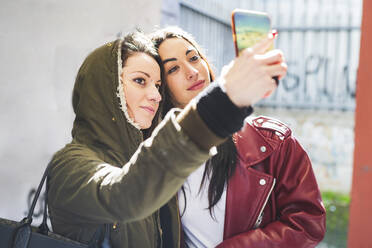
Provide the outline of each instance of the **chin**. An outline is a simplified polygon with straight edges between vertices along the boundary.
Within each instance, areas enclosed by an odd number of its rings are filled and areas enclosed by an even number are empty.
[[[139,124],[141,128],[142,129],[146,129],[150,128],[152,123],[151,122],[149,123],[145,122],[147,123],[139,123]]]

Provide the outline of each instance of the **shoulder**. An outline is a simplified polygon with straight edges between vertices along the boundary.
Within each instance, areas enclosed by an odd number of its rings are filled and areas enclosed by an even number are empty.
[[[252,127],[264,137],[266,138],[283,140],[291,136],[292,132],[288,125],[287,125],[280,121],[274,118],[265,116],[259,116],[257,117],[250,117],[246,118],[245,123],[245,125],[249,125]]]
[[[292,133],[289,127],[280,121],[273,118],[268,117],[264,116],[259,116],[257,117],[250,117],[246,118],[243,128],[238,132],[234,134],[233,139],[235,143],[238,153],[240,157],[246,164],[251,165],[263,160],[269,156],[275,151],[280,148],[283,143],[290,139],[291,133]]]
[[[80,156],[78,155],[85,156],[96,156],[96,155],[93,150],[86,145],[84,144],[78,143],[73,141],[73,142],[66,144],[65,147],[64,147],[57,152],[55,153],[54,157],[61,157]]]
[[[68,144],[63,148],[54,154],[51,161],[52,166],[53,170],[57,168],[61,169],[63,167],[69,167],[71,168],[76,166],[77,167],[83,164],[90,164],[94,162],[95,164],[102,163],[102,161],[94,151],[85,145],[73,142]]]

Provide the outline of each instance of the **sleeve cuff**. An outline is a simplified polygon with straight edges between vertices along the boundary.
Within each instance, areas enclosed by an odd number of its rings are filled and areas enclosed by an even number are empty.
[[[177,121],[182,128],[187,134],[190,138],[192,140],[202,149],[208,151],[214,146],[216,146],[224,142],[225,138],[220,137],[210,130],[206,124],[201,118],[197,110],[196,101],[193,99],[183,110],[177,117]]]
[[[220,84],[216,83],[213,83],[205,89],[202,93],[198,95],[197,100],[197,104],[196,108],[201,118],[205,123],[208,127],[211,130],[218,136],[222,138],[228,137],[241,129],[244,123],[244,119],[248,116],[253,112],[253,108],[251,106],[242,108],[238,107],[234,104],[223,90]]]

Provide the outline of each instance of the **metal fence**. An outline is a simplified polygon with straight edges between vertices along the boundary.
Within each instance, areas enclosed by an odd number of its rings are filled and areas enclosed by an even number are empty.
[[[359,53],[361,12],[362,0],[312,0],[254,0],[250,1],[236,0],[225,1],[215,0],[182,0],[180,4],[180,26],[194,35],[197,41],[204,47],[209,58],[216,68],[217,75],[222,66],[234,58],[234,51],[231,34],[230,19],[231,10],[235,8],[242,8],[268,12],[271,17],[273,26],[279,33],[275,46],[283,51],[289,66],[286,78],[281,81],[278,89],[273,96],[260,102],[260,106],[275,107],[353,111],[355,107],[356,74],[358,65]]]

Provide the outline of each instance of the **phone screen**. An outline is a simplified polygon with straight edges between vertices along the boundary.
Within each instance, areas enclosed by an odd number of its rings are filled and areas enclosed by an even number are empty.
[[[235,46],[236,56],[238,56],[242,50],[246,48],[251,47],[256,43],[267,36],[270,31],[271,33],[271,21],[269,17],[266,13],[253,11],[235,9],[232,14],[232,25],[233,37]]]

